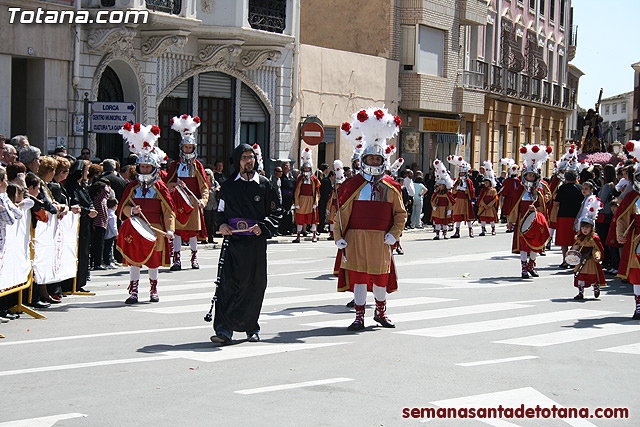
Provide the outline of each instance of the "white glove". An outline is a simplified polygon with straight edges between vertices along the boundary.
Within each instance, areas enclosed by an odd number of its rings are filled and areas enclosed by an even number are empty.
[[[26,209],[30,209],[34,206],[35,202],[31,199],[30,198],[26,198],[24,199],[23,200],[23,207]]]
[[[316,209],[317,206],[314,204],[312,207],[312,209]]]
[[[347,243],[344,239],[340,239],[335,242],[336,246],[340,249],[344,249],[347,247]]]
[[[391,245],[395,244],[397,240],[396,239],[391,233],[386,233],[384,239],[384,243],[390,245]]]
[[[451,215],[452,213],[451,209],[450,211],[449,209],[447,212],[447,215]]]
[[[174,231],[172,230],[170,230],[166,232],[166,235],[167,239],[171,240],[174,239]]]
[[[300,209],[300,205],[296,205],[295,208],[296,209]]]
[[[437,209],[437,208],[435,205],[433,208],[433,211],[436,211]]]

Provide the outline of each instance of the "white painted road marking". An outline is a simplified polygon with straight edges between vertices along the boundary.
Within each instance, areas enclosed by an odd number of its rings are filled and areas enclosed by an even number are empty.
[[[615,312],[581,309],[568,310],[546,313],[476,322],[435,327],[395,332],[401,334],[431,337],[447,337],[486,332],[536,325],[551,323],[568,320],[592,317],[598,317],[615,313]]]
[[[550,408],[554,405],[558,408],[564,408],[564,407],[533,388],[529,387],[524,388],[481,394],[476,395],[430,402],[432,404],[439,407],[448,408],[496,408],[500,405],[504,408],[520,408],[523,404],[525,408],[535,408],[537,404],[542,408]],[[584,419],[563,419],[557,418],[558,422],[562,421],[574,427],[597,427]],[[476,420],[493,426],[500,427],[512,425],[516,425],[500,419],[480,419],[476,418]]]
[[[538,356],[518,356],[520,357],[515,357],[499,359],[488,360],[472,362],[458,363],[455,365],[461,366],[468,367],[485,365],[503,363],[515,361],[535,359],[540,357]]]
[[[330,379],[320,380],[304,382],[300,383],[288,384],[250,389],[235,391],[235,393],[245,395],[269,392],[276,391],[285,390],[308,387],[331,384],[349,381],[354,381],[350,378],[332,378]]]
[[[0,427],[50,427],[55,425],[59,421],[70,419],[79,418],[86,418],[88,415],[77,413],[69,413],[67,414],[63,414],[43,417],[20,420],[4,422],[0,422]]]
[[[602,349],[596,351],[618,353],[640,355],[640,343],[636,343],[632,344]]]
[[[502,311],[527,308],[532,306],[509,303],[493,303],[487,304],[468,306],[463,306],[423,311],[394,314],[388,313],[393,322],[397,323],[420,320],[434,319],[458,316]],[[338,320],[327,321],[311,323],[307,324],[308,326],[327,327],[339,326],[343,325],[347,316]],[[388,300],[388,306],[393,307],[392,300]],[[439,301],[430,301],[433,302],[441,302]]]
[[[629,321],[618,324],[612,323],[591,326],[587,327],[577,327],[572,329],[556,332],[529,336],[498,341],[494,342],[498,343],[520,345],[524,346],[541,347],[567,343],[607,336],[640,331],[640,326],[637,321]]]

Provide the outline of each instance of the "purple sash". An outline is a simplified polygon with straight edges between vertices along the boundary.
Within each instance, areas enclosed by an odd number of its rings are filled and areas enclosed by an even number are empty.
[[[250,219],[240,218],[232,218],[227,221],[230,227],[235,230],[247,230],[254,225],[258,223],[258,221]],[[251,236],[255,235],[253,232],[245,231],[234,232],[234,235],[251,235]]]

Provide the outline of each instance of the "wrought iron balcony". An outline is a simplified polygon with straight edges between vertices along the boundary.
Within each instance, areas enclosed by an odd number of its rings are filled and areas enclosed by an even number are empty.
[[[542,102],[547,104],[551,102],[551,84],[548,82],[544,81],[543,83],[543,87]]]
[[[146,0],[146,5],[148,9],[163,12],[174,14],[180,14],[182,7],[182,0]]]
[[[553,84],[553,95],[552,102],[553,100],[553,105],[558,106],[562,105],[561,104],[561,87],[558,85]]]
[[[286,26],[286,0],[249,0],[249,23],[251,27],[255,29],[277,33],[283,33]]]
[[[541,99],[541,85],[542,81],[539,79],[532,79],[531,90],[531,99],[534,101],[540,101]]]
[[[529,76],[522,74],[520,75],[521,79],[521,84],[520,97],[524,99],[529,99],[531,95],[531,80]]]
[[[506,81],[505,94],[510,96],[514,96],[514,97],[518,96],[518,74],[515,72],[506,70]]]
[[[502,80],[503,82],[503,71],[500,66],[492,65],[492,76],[490,90],[493,92],[502,93],[503,85]]]

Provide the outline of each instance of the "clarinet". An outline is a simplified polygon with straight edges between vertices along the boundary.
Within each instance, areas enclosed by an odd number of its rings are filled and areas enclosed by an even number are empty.
[[[215,281],[216,287],[214,294],[211,301],[211,307],[208,313],[204,317],[204,321],[211,322],[213,317],[213,311],[215,304],[217,300],[217,295],[216,297],[218,287],[221,284],[222,272],[225,261],[225,257],[227,249],[229,245],[229,236],[224,236],[222,244],[218,266],[217,277]]]

